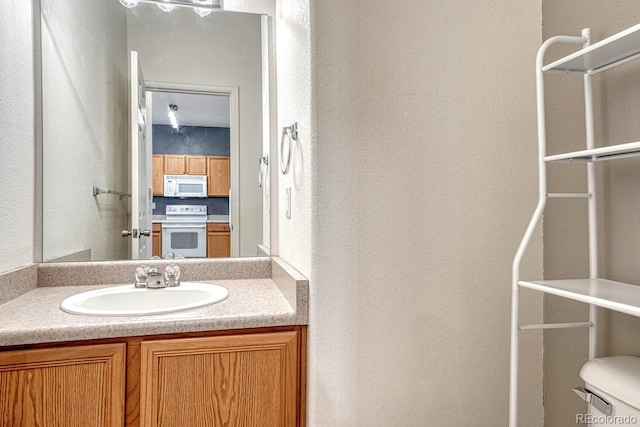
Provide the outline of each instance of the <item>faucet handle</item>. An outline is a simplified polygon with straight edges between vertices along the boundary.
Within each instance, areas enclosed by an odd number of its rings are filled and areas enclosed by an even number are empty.
[[[169,264],[171,265],[166,266],[164,272],[165,286],[170,287],[178,286],[180,283],[179,278],[181,273],[178,265],[174,264]]]
[[[147,287],[148,283],[149,269],[149,267],[145,265],[141,265],[141,266],[136,267],[135,274],[135,287],[138,288],[142,288]]]

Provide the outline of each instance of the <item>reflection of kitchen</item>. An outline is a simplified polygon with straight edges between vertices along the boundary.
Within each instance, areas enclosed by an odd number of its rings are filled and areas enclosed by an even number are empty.
[[[152,256],[165,256],[170,252],[186,258],[197,257],[229,257],[231,252],[230,209],[229,199],[230,183],[230,138],[229,97],[222,95],[189,94],[169,92],[152,92],[152,131],[150,137],[153,155],[152,176],[153,198],[153,217]]]

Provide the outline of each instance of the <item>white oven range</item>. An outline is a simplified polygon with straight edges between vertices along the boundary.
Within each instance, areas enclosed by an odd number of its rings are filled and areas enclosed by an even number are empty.
[[[162,253],[164,257],[168,252],[172,252],[177,256],[182,256],[186,258],[207,257],[207,205],[166,205],[166,218],[162,223]]]

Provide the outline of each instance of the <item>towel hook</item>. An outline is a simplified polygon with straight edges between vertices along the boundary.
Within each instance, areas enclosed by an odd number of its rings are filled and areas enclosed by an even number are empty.
[[[282,128],[282,132],[280,144],[280,154],[279,158],[280,168],[281,172],[286,175],[289,171],[291,160],[291,155],[292,149],[291,144],[291,140],[296,141],[298,140],[298,123],[296,122],[290,126],[284,127]],[[284,153],[285,139],[288,135],[287,141],[286,162]]]

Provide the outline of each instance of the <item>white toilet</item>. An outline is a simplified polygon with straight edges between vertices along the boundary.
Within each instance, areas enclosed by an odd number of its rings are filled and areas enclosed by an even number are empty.
[[[587,362],[583,367],[580,373],[581,378],[585,381],[585,386],[573,389],[578,395],[589,403],[589,413],[576,415],[576,424],[583,423],[593,426],[606,426],[635,425],[640,426],[640,357],[630,356],[614,356],[595,359]]]

